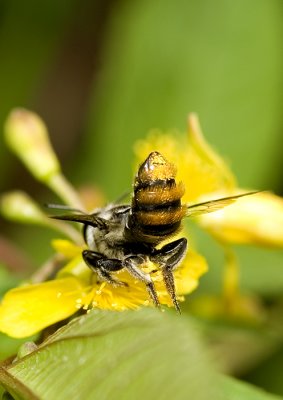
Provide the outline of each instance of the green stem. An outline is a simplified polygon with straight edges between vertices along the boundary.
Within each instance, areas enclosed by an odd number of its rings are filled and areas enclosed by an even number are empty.
[[[33,284],[35,284],[43,282],[49,279],[59,270],[62,261],[64,261],[64,257],[58,254],[56,254],[49,259],[31,276],[30,281]]]
[[[82,245],[83,243],[83,237],[81,232],[74,228],[72,226],[61,221],[57,221],[53,219],[47,219],[45,222],[48,227],[53,229],[57,231],[58,232],[62,233],[69,238],[78,245]]]
[[[64,203],[82,211],[84,210],[84,206],[72,185],[66,179],[63,174],[59,173],[57,174],[52,176],[48,182],[49,183],[47,183],[51,190],[52,190],[62,199]]]
[[[239,267],[236,255],[233,249],[225,244],[224,248],[225,256],[225,267],[223,279],[223,295],[225,306],[227,309],[227,311],[232,311],[234,305],[239,297],[239,288],[240,274]]]

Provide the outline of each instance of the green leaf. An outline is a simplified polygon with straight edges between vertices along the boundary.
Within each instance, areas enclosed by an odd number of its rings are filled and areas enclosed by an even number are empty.
[[[232,378],[228,377],[219,377],[220,385],[223,389],[222,396],[216,400],[282,400],[282,397],[276,396],[259,389],[254,386],[248,384]]]
[[[0,360],[4,359],[10,356],[15,352],[16,352],[20,345],[24,343],[24,340],[22,339],[15,339],[7,336],[7,335],[0,333]]]
[[[171,398],[178,399],[191,398],[195,400],[213,398],[214,382],[209,359],[190,320],[169,313],[163,314],[155,310],[145,310],[138,312],[125,312],[121,313],[94,311],[73,321],[58,331],[35,351],[3,369],[0,375],[0,382],[18,399],[67,399],[71,398],[92,399],[166,399]]]
[[[218,318],[209,320],[196,320],[197,325],[210,345],[210,347],[221,366],[221,371],[230,374],[241,376],[248,373],[254,369],[257,365],[262,363],[273,354],[277,354],[282,345],[283,338],[282,331],[274,327],[282,321],[278,320],[270,321],[269,324],[261,324],[254,321],[243,321],[227,319],[223,317],[222,320]],[[193,303],[192,299],[189,303]]]
[[[154,310],[144,310],[139,312],[125,312],[121,313],[93,311],[86,315],[78,318],[59,330],[33,352],[12,364],[2,367],[0,371],[0,383],[17,399],[67,399],[71,398],[90,399],[164,399],[181,399],[254,400],[280,400],[280,398],[267,393],[255,387],[213,372],[211,368],[211,362],[202,345],[194,324],[190,319],[178,317],[170,313],[162,314]]]
[[[283,345],[262,362],[257,365],[249,374],[245,375],[245,378],[250,382],[255,385],[259,385],[266,390],[274,392],[283,396],[283,383],[282,379],[283,361]]]

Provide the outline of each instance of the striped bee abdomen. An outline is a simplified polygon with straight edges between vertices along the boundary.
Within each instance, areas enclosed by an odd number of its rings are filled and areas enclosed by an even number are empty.
[[[136,239],[150,243],[157,243],[161,241],[169,235],[176,233],[181,225],[181,221],[185,214],[185,209],[181,204],[181,199],[185,191],[184,184],[175,182],[176,170],[175,166],[167,161],[159,152],[152,152],[139,169],[135,181],[131,213],[129,222],[129,226]]]

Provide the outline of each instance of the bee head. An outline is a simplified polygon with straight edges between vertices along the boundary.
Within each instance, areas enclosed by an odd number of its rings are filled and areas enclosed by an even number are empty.
[[[149,183],[155,181],[163,181],[175,179],[176,173],[176,169],[175,165],[167,161],[159,152],[155,151],[155,152],[150,153],[146,160],[140,165],[137,175],[136,180],[141,183]]]

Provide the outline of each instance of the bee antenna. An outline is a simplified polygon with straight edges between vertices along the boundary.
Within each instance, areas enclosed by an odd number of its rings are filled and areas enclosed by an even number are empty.
[[[122,200],[123,200],[130,195],[131,192],[130,191],[126,191],[124,192],[115,200],[114,204],[117,204],[122,202]]]
[[[44,206],[45,207],[49,209],[64,210],[66,210],[72,212],[77,212],[83,214],[85,213],[81,210],[74,208],[70,206],[61,204],[45,203]]]

